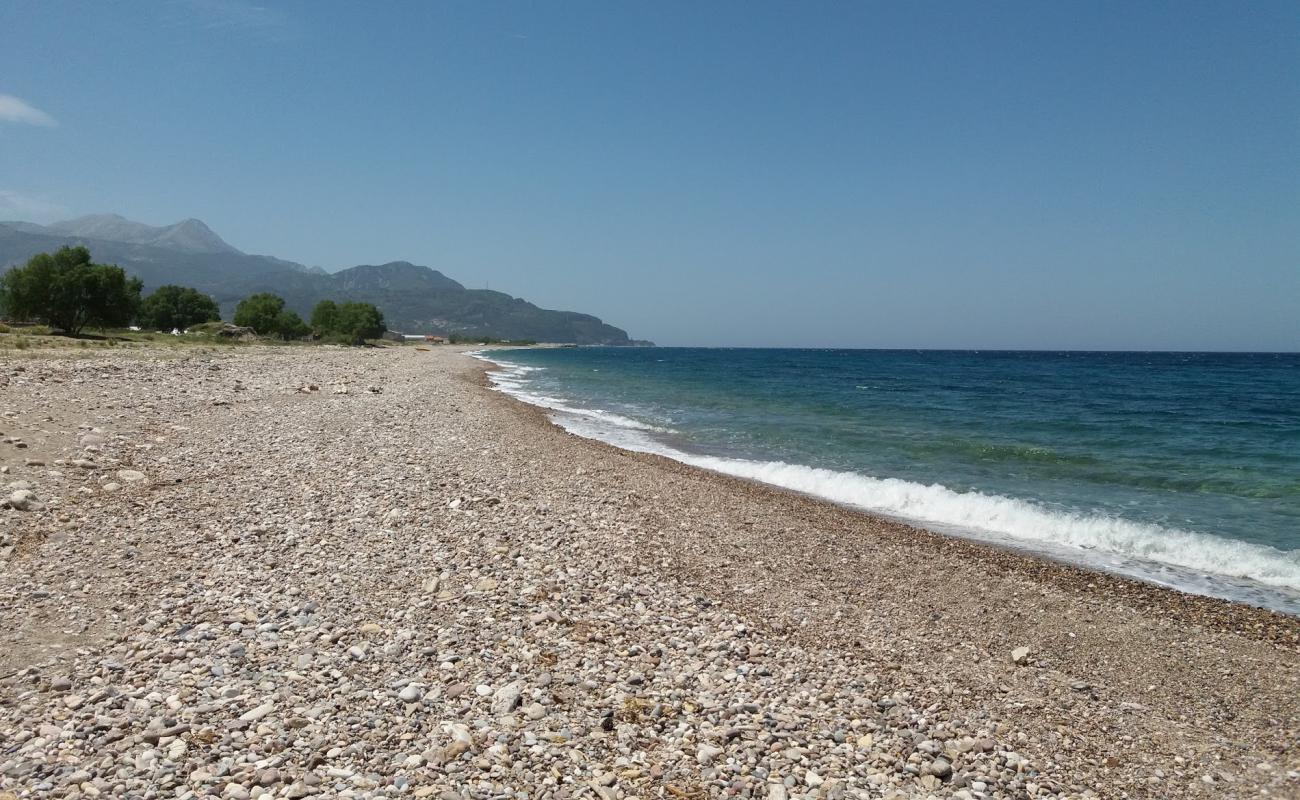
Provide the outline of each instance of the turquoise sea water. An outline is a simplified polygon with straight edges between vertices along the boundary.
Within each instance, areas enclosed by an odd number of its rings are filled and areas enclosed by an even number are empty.
[[[551,408],[556,421],[576,433],[814,495],[944,532],[972,537],[1204,593],[1300,613],[1300,354],[1092,353],[646,348],[580,348],[494,351],[481,354],[505,367],[495,375],[499,387],[526,401]]]

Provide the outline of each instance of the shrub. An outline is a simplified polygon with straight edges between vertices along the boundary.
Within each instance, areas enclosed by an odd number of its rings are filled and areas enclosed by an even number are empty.
[[[142,301],[138,318],[139,324],[143,327],[158,330],[186,329],[193,325],[220,320],[220,312],[214,299],[191,288],[165,284],[159,288]]]
[[[43,253],[33,256],[26,265],[11,270],[0,277],[0,303],[11,317],[22,319],[39,319],[68,334],[78,335],[86,326],[103,327],[123,327],[133,319],[139,306],[142,283],[138,278],[127,278],[121,267],[92,263],[90,252],[84,247],[63,247],[53,254]]]

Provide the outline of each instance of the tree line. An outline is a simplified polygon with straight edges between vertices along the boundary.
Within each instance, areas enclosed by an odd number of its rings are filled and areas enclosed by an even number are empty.
[[[36,254],[24,265],[0,275],[0,312],[15,319],[40,321],[68,335],[79,335],[85,328],[122,328],[134,323],[153,330],[181,330],[203,323],[220,321],[220,311],[214,299],[192,288],[173,285],[162,286],[146,297],[142,297],[143,285],[139,278],[129,278],[119,266],[94,263],[86,247],[64,247],[53,253]],[[284,299],[270,293],[258,293],[242,300],[235,309],[234,325],[251,328],[256,334],[290,340],[310,335],[331,341],[356,344],[382,336],[385,330],[383,314],[371,303],[320,301],[306,324],[295,312],[284,308]]]
[[[382,336],[385,330],[383,315],[374,304],[358,302],[335,303],[331,300],[321,300],[314,309],[309,324],[304,322],[297,313],[284,308],[285,300],[271,293],[259,293],[243,299],[235,309],[234,325],[249,327],[260,333],[277,335],[286,340],[300,338],[312,334],[327,340],[343,343],[356,344]]]

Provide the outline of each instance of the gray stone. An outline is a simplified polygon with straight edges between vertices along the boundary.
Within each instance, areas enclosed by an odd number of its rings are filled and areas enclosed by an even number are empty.
[[[697,748],[696,759],[701,766],[707,766],[712,764],[716,758],[724,752],[723,748],[708,744],[702,744]]]
[[[91,780],[91,773],[85,770],[78,770],[69,774],[64,780],[64,784],[78,785]]]
[[[493,696],[492,711],[496,716],[503,716],[512,712],[520,702],[522,690],[522,683],[517,681],[498,688]]]
[[[269,702],[260,705],[244,713],[239,719],[244,722],[254,722],[262,719],[268,715],[274,708],[274,704]]]
[[[18,489],[10,494],[5,503],[11,508],[18,511],[33,511],[41,509],[41,504],[35,492],[29,489]]]
[[[422,695],[421,689],[416,684],[409,684],[400,691],[398,696],[400,700],[406,703],[413,703],[419,700]]]

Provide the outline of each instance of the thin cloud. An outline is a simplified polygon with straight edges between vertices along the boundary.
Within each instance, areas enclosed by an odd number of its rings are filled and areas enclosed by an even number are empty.
[[[187,12],[188,23],[209,31],[246,34],[269,40],[280,40],[288,37],[290,20],[287,14],[279,10],[243,0],[180,0],[179,6]]]
[[[20,98],[5,94],[0,94],[0,122],[6,122],[47,127],[53,127],[58,124],[56,120],[45,112],[32,106]]]
[[[69,209],[64,206],[12,190],[0,189],[0,220],[46,223],[65,218]]]

